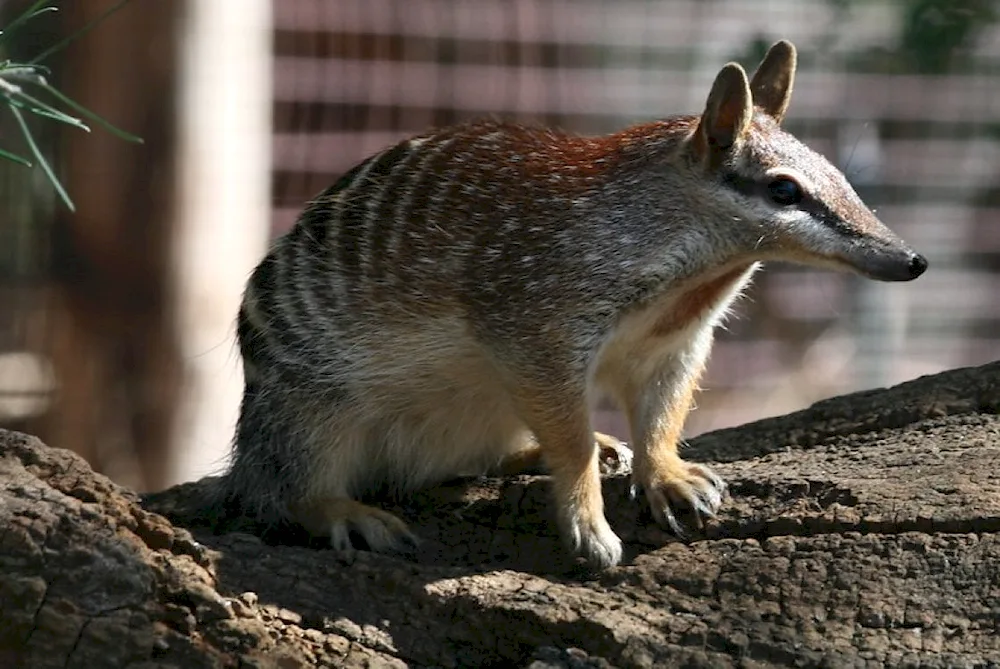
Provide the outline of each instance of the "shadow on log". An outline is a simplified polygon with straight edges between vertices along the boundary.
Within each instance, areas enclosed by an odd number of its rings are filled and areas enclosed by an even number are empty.
[[[801,412],[703,436],[691,442],[689,458],[713,461],[730,482],[732,497],[703,533],[683,543],[653,527],[641,506],[628,502],[623,477],[604,481],[609,520],[627,544],[626,564],[602,573],[589,573],[566,555],[556,534],[544,477],[465,480],[423,492],[395,508],[424,540],[411,557],[336,552],[286,536],[285,546],[266,542],[247,531],[208,532],[197,505],[210,478],[141,499],[91,471],[79,457],[18,433],[0,433],[0,666],[9,667],[441,667],[867,666],[974,667],[1000,664],[1000,363],[923,378],[888,390],[871,391],[825,401]]]

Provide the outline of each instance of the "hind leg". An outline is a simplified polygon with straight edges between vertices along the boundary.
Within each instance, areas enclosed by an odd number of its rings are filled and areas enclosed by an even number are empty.
[[[627,444],[612,436],[598,432],[594,432],[595,444],[599,451],[598,457],[601,475],[617,475],[631,473],[633,456],[632,451]],[[509,455],[494,469],[490,473],[495,475],[508,476],[523,474],[542,474],[548,471],[543,460],[542,451],[535,443],[525,448]]]
[[[333,547],[338,550],[352,549],[350,534],[352,530],[363,538],[370,550],[377,552],[397,552],[410,550],[417,545],[418,540],[401,519],[388,512],[345,497],[326,497],[296,504],[292,509],[295,519],[313,536],[328,536]]]
[[[370,551],[378,552],[406,551],[416,545],[417,540],[401,519],[385,510],[355,500],[355,491],[367,489],[365,485],[358,486],[358,482],[370,478],[370,469],[378,464],[372,459],[370,437],[364,430],[344,430],[340,424],[331,424],[310,434],[314,440],[308,449],[315,454],[306,475],[306,481],[289,507],[291,518],[315,537],[328,537],[332,547],[338,550],[352,549],[351,532],[362,538]],[[344,416],[342,420],[353,422],[355,426],[363,424],[353,416]]]

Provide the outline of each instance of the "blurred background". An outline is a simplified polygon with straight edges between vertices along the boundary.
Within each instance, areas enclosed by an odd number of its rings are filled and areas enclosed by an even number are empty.
[[[73,449],[120,483],[146,491],[222,470],[243,386],[233,327],[243,283],[273,237],[290,228],[303,204],[360,160],[403,137],[437,126],[486,115],[557,126],[581,133],[606,133],[636,121],[701,110],[714,74],[729,59],[753,68],[771,41],[788,37],[799,48],[799,72],[786,127],[839,166],[886,223],[928,256],[932,269],[915,284],[879,284],[828,272],[769,265],[721,333],[686,433],[690,435],[804,407],[822,398],[1000,358],[1000,30],[997,3],[985,0],[135,0],[46,62],[59,89],[146,142],[132,145],[96,128],[89,134],[37,118],[31,127],[78,207],[70,213],[39,170],[0,161],[0,425],[36,433],[51,445]],[[27,59],[81,28],[114,4],[111,0],[55,1],[62,11],[38,17],[3,42],[1,58]],[[10,115],[0,112],[0,148],[22,152],[23,143]],[[628,434],[615,412],[601,406],[598,426],[624,437]],[[31,3],[0,0],[0,26]]]

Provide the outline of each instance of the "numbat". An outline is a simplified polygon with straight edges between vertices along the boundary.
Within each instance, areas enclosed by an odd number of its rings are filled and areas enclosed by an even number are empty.
[[[683,461],[677,444],[718,325],[762,261],[779,260],[847,270],[881,281],[912,281],[928,264],[878,220],[835,167],[780,128],[792,89],[797,52],[784,40],[772,46],[751,80],[738,64],[728,64],[717,74],[702,115],[668,118],[595,139],[490,121],[442,129],[402,142],[362,162],[311,203],[289,233],[277,241],[249,279],[237,321],[245,372],[245,387],[231,468],[222,484],[228,506],[264,522],[296,523],[342,549],[358,538],[375,551],[400,549],[414,540],[403,521],[357,499],[373,489],[411,491],[458,475],[542,460],[551,474],[561,531],[574,550],[599,568],[618,564],[623,546],[604,516],[598,453],[615,441],[593,431],[589,406],[599,391],[616,401],[630,423],[634,488],[643,492],[658,523],[679,532],[675,511],[687,508],[697,522],[720,508],[725,483],[706,466]]]

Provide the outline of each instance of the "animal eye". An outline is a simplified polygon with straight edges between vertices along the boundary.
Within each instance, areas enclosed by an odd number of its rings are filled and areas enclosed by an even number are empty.
[[[798,183],[792,179],[787,177],[780,177],[773,180],[768,184],[767,189],[771,200],[775,203],[782,206],[789,206],[799,203],[803,197],[803,193],[802,189]]]

